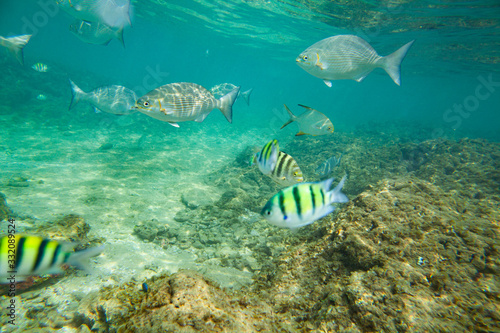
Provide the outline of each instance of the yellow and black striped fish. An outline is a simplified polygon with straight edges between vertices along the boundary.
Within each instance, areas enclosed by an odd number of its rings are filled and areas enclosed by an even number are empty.
[[[32,68],[33,69],[38,72],[44,73],[48,71],[48,66],[45,64],[41,63],[37,63],[33,65]]]
[[[278,141],[275,139],[270,141],[264,146],[260,152],[254,154],[253,158],[250,165],[257,163],[259,169],[263,174],[268,175],[272,173],[275,168],[278,159],[279,151],[279,146]]]
[[[276,164],[272,172],[268,176],[272,179],[279,184],[283,186],[288,186],[296,184],[304,181],[303,175],[301,170],[297,163],[291,156],[281,151],[280,150]]]
[[[14,276],[17,281],[21,281],[28,276],[34,275],[53,274],[57,274],[62,272],[61,265],[65,264],[72,265],[85,269],[85,260],[99,254],[103,251],[104,246],[92,248],[77,252],[73,252],[74,243],[65,243],[36,236],[13,234],[0,238],[0,277],[2,280],[0,283],[5,283],[2,278],[7,277]]]
[[[293,230],[310,224],[319,219],[333,212],[335,208],[331,205],[334,203],[344,203],[348,201],[347,196],[341,192],[346,179],[345,175],[337,186],[332,190],[330,190],[333,178],[320,182],[297,184],[286,188],[277,193],[269,200],[261,211],[261,215],[273,225],[284,228],[289,228]]]

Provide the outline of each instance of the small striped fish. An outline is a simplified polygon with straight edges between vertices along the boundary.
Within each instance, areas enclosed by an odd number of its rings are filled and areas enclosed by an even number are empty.
[[[237,87],[230,92],[219,99],[216,99],[211,92],[198,84],[185,82],[173,83],[164,85],[148,93],[137,100],[134,108],[140,112],[159,120],[167,122],[172,126],[179,127],[177,122],[190,121],[202,122],[214,108],[219,109],[230,123],[232,122],[232,107],[238,95],[240,87]]]
[[[348,202],[348,198],[341,191],[346,179],[345,175],[337,186],[332,190],[330,190],[333,178],[320,182],[297,184],[286,188],[277,193],[269,200],[261,211],[261,215],[273,225],[284,228],[289,228],[293,230],[308,225],[321,218],[333,212],[335,208],[330,204]]]
[[[64,264],[73,265],[86,270],[85,260],[99,254],[103,251],[104,246],[87,249],[83,251],[73,252],[73,248],[76,244],[58,242],[58,241],[46,239],[37,236],[19,235],[10,235],[0,238],[0,271],[1,283],[5,282],[3,278],[14,275],[17,281],[21,281],[30,275],[58,274],[62,272],[60,266]]]
[[[354,35],[337,35],[322,40],[314,44],[302,52],[296,59],[297,64],[303,69],[310,74],[324,80],[325,84],[331,88],[332,84],[330,80],[351,79],[360,82],[375,68],[383,68],[390,76],[397,85],[401,85],[400,76],[400,65],[414,41],[409,42],[393,53],[384,57],[379,56],[372,46],[367,43],[364,39]]]
[[[290,186],[300,182],[303,182],[304,180],[302,172],[296,161],[289,155],[285,153],[280,151],[278,157],[275,168],[273,170],[268,176],[272,179],[279,184],[283,186]]]
[[[32,68],[33,69],[38,72],[44,73],[48,71],[48,66],[45,64],[41,63],[37,63],[33,65]]]
[[[270,141],[263,147],[261,151],[255,154],[250,164],[252,165],[257,162],[260,171],[265,175],[270,175],[275,168],[277,163],[279,152],[279,146],[278,141],[274,139]]]

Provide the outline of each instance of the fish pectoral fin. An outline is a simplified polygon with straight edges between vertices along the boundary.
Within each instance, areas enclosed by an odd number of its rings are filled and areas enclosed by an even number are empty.
[[[324,80],[324,82],[328,87],[332,87],[332,82],[328,80]]]
[[[169,124],[175,127],[179,128],[179,125],[177,123],[173,122],[168,122]]]
[[[316,53],[317,58],[316,65],[317,66],[322,70],[324,70],[328,68],[328,65],[325,64],[320,61],[320,58],[318,53]]]
[[[300,131],[294,136],[299,136],[306,135],[308,134],[301,131]]]

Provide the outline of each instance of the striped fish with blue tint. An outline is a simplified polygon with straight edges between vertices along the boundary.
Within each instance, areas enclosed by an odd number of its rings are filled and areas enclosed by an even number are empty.
[[[275,168],[277,163],[279,152],[279,146],[278,141],[275,139],[270,141],[263,147],[261,151],[255,154],[250,164],[252,165],[256,162],[258,166],[260,171],[265,175],[270,175]]]
[[[88,258],[99,255],[103,250],[104,246],[97,247],[75,252],[73,250],[75,244],[71,243],[65,243],[36,236],[20,235],[10,235],[0,238],[0,283],[6,283],[5,278],[14,275],[17,281],[22,281],[27,277],[32,275],[55,274],[63,273],[60,266],[64,264],[71,265],[87,270],[85,262]]]
[[[47,72],[49,68],[48,67],[46,64],[41,63],[37,63],[33,65],[32,68],[33,69],[38,72],[43,73]]]
[[[286,188],[277,193],[269,200],[261,211],[261,215],[273,225],[283,228],[288,228],[294,230],[310,224],[334,211],[333,203],[343,203],[348,202],[348,198],[341,191],[346,179],[345,175],[333,190],[329,190],[334,179],[332,178],[319,182],[297,184]]]

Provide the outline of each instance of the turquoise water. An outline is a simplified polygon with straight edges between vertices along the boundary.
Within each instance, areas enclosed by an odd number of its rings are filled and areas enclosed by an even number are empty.
[[[94,240],[89,244],[106,243],[105,253],[92,261],[93,275],[73,275],[42,287],[38,298],[49,297],[54,305],[67,304],[58,310],[63,316],[73,314],[83,296],[104,286],[116,286],[131,281],[139,283],[161,273],[174,273],[181,269],[194,269],[225,288],[236,290],[249,287],[256,293],[264,289],[261,274],[292,260],[294,249],[313,243],[332,230],[336,214],[348,214],[341,206],[329,217],[294,233],[270,225],[258,215],[264,203],[281,188],[246,164],[253,149],[277,137],[282,148],[296,159],[308,182],[320,179],[313,171],[325,159],[342,154],[342,162],[332,173],[338,179],[348,172],[345,192],[354,203],[359,195],[399,177],[416,182],[428,182],[440,190],[418,189],[419,200],[448,207],[447,203],[436,204],[429,196],[448,199],[459,195],[457,202],[482,208],[472,214],[498,233],[500,110],[500,6],[497,1],[287,1],[244,0],[224,1],[182,0],[170,1],[132,0],[132,25],[124,30],[125,48],[115,39],[107,46],[84,44],[67,29],[73,19],[49,0],[11,1],[0,2],[0,37],[34,34],[24,50],[24,67],[4,49],[0,48],[0,185],[21,231],[37,230],[68,214],[79,214],[89,225]],[[121,116],[95,112],[84,102],[69,110],[71,92],[69,78],[87,92],[105,85],[123,85],[140,95],[171,82],[193,82],[209,88],[221,83],[233,83],[245,91],[253,87],[249,106],[240,98],[234,105],[232,125],[216,109],[201,123],[181,121],[179,129],[139,113]],[[401,66],[401,86],[397,86],[382,69],[376,69],[362,82],[339,80],[329,87],[297,66],[294,59],[314,42],[338,34],[355,34],[367,40],[380,55],[386,56],[411,40],[415,40]],[[302,112],[299,103],[317,109],[331,119],[336,131],[330,136],[297,136],[296,124],[279,129],[288,119],[283,103],[298,115]],[[20,321],[19,332],[40,322],[57,328],[58,314],[42,312]],[[478,272],[486,282],[478,290],[494,289],[498,268]],[[275,310],[298,319],[305,305],[287,305]],[[37,297],[30,295],[18,302],[19,314],[33,306]],[[320,330],[329,317],[321,313],[309,330]],[[39,62],[50,67],[46,73],[38,73],[30,67]],[[290,289],[276,288],[277,300],[291,293]],[[490,291],[487,298],[498,306],[498,291]],[[378,331],[378,327],[358,323],[361,331]],[[351,274],[333,265],[329,269],[340,274]],[[138,230],[156,230],[152,235]],[[413,257],[409,264],[419,269]],[[303,296],[312,291],[298,289]],[[492,249],[489,255],[499,257]]]

